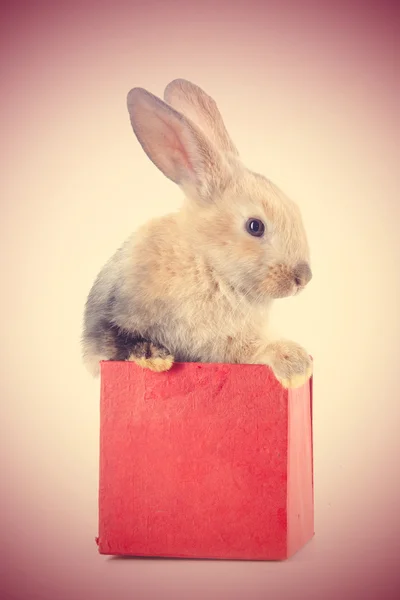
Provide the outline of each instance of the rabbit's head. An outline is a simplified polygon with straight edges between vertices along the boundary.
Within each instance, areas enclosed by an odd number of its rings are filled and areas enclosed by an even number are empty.
[[[236,148],[229,136],[215,102],[199,87],[185,80],[176,79],[167,86],[163,101],[142,88],[133,88],[128,95],[128,108],[133,129],[146,154],[165,175],[181,187],[185,195],[185,202],[180,214],[181,232],[194,249],[231,288],[247,296],[250,301],[262,303],[269,299],[291,296],[302,290],[311,278],[308,243],[298,206],[288,198],[268,179],[247,169],[241,162]]]

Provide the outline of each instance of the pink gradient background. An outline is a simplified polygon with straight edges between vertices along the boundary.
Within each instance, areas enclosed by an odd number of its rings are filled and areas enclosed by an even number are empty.
[[[0,597],[21,600],[75,600],[185,598],[273,599],[394,598],[400,594],[400,475],[400,398],[398,389],[400,168],[399,10],[396,2],[262,2],[104,1],[92,2],[18,2],[1,4],[1,200],[2,334],[1,357],[1,520]],[[150,217],[177,207],[181,194],[147,160],[131,131],[125,101],[129,88],[139,85],[161,95],[166,84],[176,76],[193,80],[215,97],[247,165],[268,175],[301,205],[312,248],[314,280],[305,294],[276,304],[275,318],[283,333],[303,343],[315,357],[315,460],[316,538],[300,553],[286,563],[252,563],[163,560],[116,560],[98,556],[94,540],[97,530],[98,419],[98,383],[91,380],[81,366],[79,342],[82,306],[97,270],[132,229]]]

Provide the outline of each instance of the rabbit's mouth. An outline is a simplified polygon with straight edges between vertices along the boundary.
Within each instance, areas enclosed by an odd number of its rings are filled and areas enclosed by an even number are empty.
[[[295,286],[295,287],[294,291],[292,295],[295,296],[299,295],[303,290],[304,290],[305,286]]]
[[[282,281],[265,281],[263,286],[265,294],[269,297],[273,299],[278,299],[293,296],[297,294],[297,287],[292,283],[284,280]]]
[[[284,264],[280,263],[270,267],[268,274],[263,283],[263,289],[266,294],[272,298],[277,299],[292,296],[296,296],[302,292],[312,277],[311,270],[307,263],[300,263],[294,268]]]

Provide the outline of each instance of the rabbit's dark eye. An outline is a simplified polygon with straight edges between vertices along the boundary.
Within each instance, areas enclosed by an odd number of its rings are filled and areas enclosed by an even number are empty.
[[[250,218],[247,222],[246,225],[246,229],[249,234],[256,237],[260,237],[264,234],[265,230],[265,226],[263,222],[259,219],[254,218]]]

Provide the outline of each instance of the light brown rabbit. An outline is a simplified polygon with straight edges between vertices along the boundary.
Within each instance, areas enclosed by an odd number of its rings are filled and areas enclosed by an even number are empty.
[[[297,387],[306,382],[312,373],[312,362],[306,351],[293,341],[271,339],[268,333],[268,314],[273,300],[299,293],[311,279],[308,244],[299,209],[272,182],[244,166],[230,137],[214,100],[197,86],[183,79],[176,79],[167,86],[164,95],[165,102],[143,89],[135,88],[129,92],[127,101],[132,127],[146,154],[162,172],[183,189],[184,201],[180,211],[149,222],[128,239],[101,270],[89,294],[85,307],[83,341],[84,361],[93,375],[99,374],[99,360],[130,360],[155,371],[167,371],[174,362],[256,363],[269,365],[282,385],[288,388]]]

